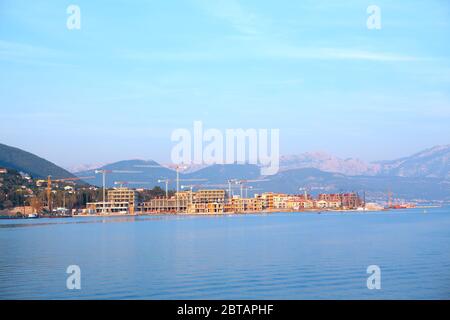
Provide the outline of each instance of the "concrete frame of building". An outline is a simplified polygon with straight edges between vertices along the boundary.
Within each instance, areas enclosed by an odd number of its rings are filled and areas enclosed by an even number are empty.
[[[130,211],[132,207],[129,206],[129,202],[96,202],[94,203],[87,203],[86,207],[89,214],[127,214],[134,213]]]
[[[156,198],[144,203],[140,204],[140,213],[167,213],[186,212],[189,204],[189,200],[185,199],[181,199],[171,198],[170,199],[164,198]]]

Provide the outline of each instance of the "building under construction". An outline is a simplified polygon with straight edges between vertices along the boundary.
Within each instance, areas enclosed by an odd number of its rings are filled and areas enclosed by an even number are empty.
[[[103,202],[99,202],[87,203],[86,209],[88,214],[134,214],[138,206],[137,201],[137,192],[138,191],[122,187],[109,190],[107,194],[107,201]]]
[[[137,204],[137,191],[126,188],[117,188],[107,191],[107,202],[87,203],[87,212],[93,214],[135,214],[172,213],[205,214],[247,213],[267,211],[271,212],[282,211],[327,210],[351,210],[363,206],[363,202],[356,193],[319,194],[316,199],[307,193],[296,195],[269,192],[255,195],[250,198],[235,195],[230,197],[224,189],[203,189],[196,191],[181,191],[170,197],[156,198]]]

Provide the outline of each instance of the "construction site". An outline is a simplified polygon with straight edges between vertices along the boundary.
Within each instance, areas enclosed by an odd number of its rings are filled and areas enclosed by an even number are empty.
[[[138,202],[140,189],[134,189],[123,186],[133,183],[123,181],[114,183],[121,186],[111,189],[106,189],[106,177],[108,172],[99,171],[103,176],[102,201],[87,203],[86,208],[79,214],[84,215],[109,215],[126,214],[130,215],[149,214],[221,214],[271,212],[287,211],[285,212],[324,210],[355,210],[363,208],[365,204],[363,199],[356,193],[320,194],[315,197],[308,193],[307,188],[301,188],[304,192],[295,195],[282,193],[268,192],[258,192],[261,191],[250,184],[265,181],[265,179],[249,180],[229,179],[223,184],[209,184],[205,182],[200,184],[180,184],[201,179],[179,179],[178,170],[175,181],[166,178],[156,181],[165,185],[165,196],[154,197],[148,201]],[[169,193],[169,185],[173,181],[177,187],[175,191]],[[254,195],[248,196],[249,190]]]
[[[174,178],[158,178],[154,183],[141,181],[113,181],[114,187],[107,187],[108,173],[127,173],[131,171],[109,170],[96,170],[94,175],[101,175],[102,186],[95,186],[85,182],[96,177],[90,176],[54,179],[50,175],[44,180],[36,180],[31,183],[39,188],[33,193],[28,187],[24,189],[30,205],[10,210],[20,212],[23,217],[33,218],[40,217],[97,216],[167,214],[237,214],[271,212],[332,211],[357,210],[380,210],[385,208],[366,203],[364,194],[362,198],[357,192],[321,193],[313,195],[309,187],[298,187],[299,194],[292,194],[272,192],[257,187],[260,182],[270,181],[266,179],[228,179],[222,184],[208,183],[207,179],[181,179],[178,166]],[[392,193],[389,192],[388,208],[400,208],[392,199]],[[149,184],[153,189],[142,188],[142,184]],[[141,188],[131,188],[133,184],[139,185]],[[153,187],[159,183],[162,187]],[[74,198],[79,200],[74,205]]]

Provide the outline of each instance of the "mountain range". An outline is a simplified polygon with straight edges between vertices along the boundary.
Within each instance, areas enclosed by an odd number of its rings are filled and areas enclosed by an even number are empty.
[[[390,160],[367,163],[359,159],[352,158],[342,159],[323,152],[304,153],[299,155],[284,156],[280,157],[280,168],[282,171],[303,168],[315,168],[322,171],[340,173],[351,176],[361,175],[376,176],[423,177],[450,179],[450,145],[444,145],[430,148],[409,156],[394,160]]]
[[[365,192],[369,199],[385,199],[388,190],[393,192],[396,197],[409,200],[416,199],[450,201],[450,145],[432,147],[404,158],[368,163],[355,158],[343,159],[321,152],[314,152],[280,157],[280,171],[275,175],[267,177],[260,177],[260,169],[257,165],[243,164],[213,165],[195,170],[191,168],[180,173],[180,185],[194,185],[198,187],[227,187],[227,179],[262,180],[246,183],[253,188],[249,193],[265,191],[300,193],[300,188],[306,188],[313,192],[337,192],[352,191]],[[151,160],[124,160],[95,168],[107,170],[106,180],[108,188],[123,185],[133,188],[151,188],[156,185],[164,187],[164,183],[159,183],[158,179],[170,179],[169,187],[174,190],[176,173],[173,169],[162,166]],[[95,169],[84,170],[73,174],[44,159],[23,150],[0,144],[0,167],[10,168],[28,173],[37,178],[44,178],[48,175],[58,178],[94,176],[86,181],[91,184],[101,186],[103,176],[95,173]],[[239,192],[239,186],[235,185],[236,192]]]
[[[227,179],[264,180],[247,183],[253,187],[253,192],[264,191],[299,193],[299,188],[306,188],[318,192],[334,192],[353,191],[366,192],[370,199],[385,199],[388,191],[392,191],[396,197],[404,199],[422,199],[450,201],[450,145],[431,148],[401,159],[368,163],[355,159],[342,159],[320,152],[280,157],[280,172],[272,177],[261,177],[259,166],[246,164],[213,165],[194,171],[180,172],[181,184],[194,185],[198,187],[219,186],[226,187]],[[169,188],[175,188],[175,173],[172,169],[159,167],[155,161],[129,160],[102,167],[99,169],[116,170],[135,170],[139,168],[140,172],[130,173],[112,173],[108,175],[108,186],[114,186],[114,181],[130,181],[130,187],[148,187],[149,184],[158,185],[157,179],[170,178]],[[94,170],[75,173],[79,176],[93,175]],[[100,176],[95,180],[89,182],[100,185],[101,181]]]

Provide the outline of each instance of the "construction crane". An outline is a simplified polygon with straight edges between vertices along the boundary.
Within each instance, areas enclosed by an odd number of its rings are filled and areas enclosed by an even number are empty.
[[[119,185],[121,188],[125,185],[129,185],[144,184],[150,184],[150,182],[140,181],[115,181],[114,183],[115,185]]]
[[[309,187],[303,187],[299,188],[299,190],[304,192],[304,199],[307,200],[308,200],[308,191],[311,191]]]
[[[103,203],[102,208],[102,213],[105,213],[106,193],[106,174],[113,173],[142,173],[142,171],[119,170],[112,170],[102,169],[98,169],[94,171],[96,175],[97,174],[102,174],[102,187],[103,191],[102,200]]]
[[[47,180],[47,186],[46,190],[47,196],[47,203],[48,209],[51,214],[52,210],[52,182],[60,182],[73,181],[91,179],[95,178],[94,176],[82,177],[81,177],[61,178],[52,180],[51,175],[48,175]]]
[[[392,196],[393,195],[391,191],[389,189],[388,191],[388,208],[392,208],[393,207]]]
[[[165,185],[165,190],[166,198],[168,198],[168,186],[171,181],[173,181],[173,179],[170,179],[167,178],[163,179],[158,179],[157,182],[160,183],[164,183]],[[179,179],[177,180],[181,182],[196,181],[207,181],[207,179],[202,179],[198,178],[200,179]]]
[[[194,185],[181,185],[181,189],[184,189],[189,188],[190,190],[190,204],[192,204],[193,189],[195,188],[202,187],[220,186],[224,186],[223,185],[207,184],[196,184]]]
[[[160,165],[135,165],[135,167],[146,168],[160,168],[175,167],[176,173],[176,210],[178,213],[179,209],[178,201],[179,183],[179,169],[184,168],[185,168],[185,166],[179,165],[171,166],[173,165],[168,165],[167,167]],[[168,182],[164,182],[166,183],[166,197],[168,197]]]
[[[236,179],[229,179],[227,180],[228,186],[228,197],[229,203],[231,203],[232,195],[232,184],[235,184],[236,183]]]
[[[170,164],[165,166],[159,165],[135,165],[135,167],[146,168],[164,168],[175,169],[176,173],[176,210],[178,213],[179,209],[179,195],[178,195],[180,187],[180,181],[196,181],[207,180],[205,179],[180,179],[179,175],[180,173],[180,169],[186,169],[187,167],[186,165],[178,164]],[[157,181],[159,182],[157,183],[163,183],[163,181],[166,185],[166,198],[168,198],[168,187],[169,179],[161,179]]]
[[[165,190],[166,200],[168,197],[168,185],[170,181],[170,179],[158,179],[157,182],[160,183],[165,183]]]
[[[262,182],[269,181],[269,179],[253,179],[251,180],[247,179],[244,179],[240,180],[233,180],[236,184],[240,185],[240,197],[243,198],[243,191],[245,184],[250,183],[258,182]]]
[[[193,202],[193,188],[197,186],[194,185],[181,185],[181,189],[190,188],[190,192],[189,199],[190,197],[189,202],[191,206]]]
[[[252,189],[250,190],[255,191],[264,190],[261,188],[255,188],[252,186],[245,186],[245,198],[248,198],[248,189]]]

